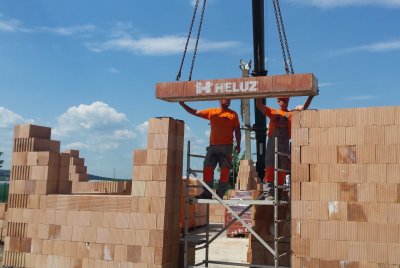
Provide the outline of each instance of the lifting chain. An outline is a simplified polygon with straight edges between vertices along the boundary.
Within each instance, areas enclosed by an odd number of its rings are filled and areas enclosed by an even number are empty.
[[[282,16],[280,8],[279,0],[273,0],[274,11],[276,20],[277,28],[281,46],[282,52],[285,68],[286,74],[294,74],[294,71],[291,57],[288,43],[285,30]],[[288,62],[289,60],[289,64],[288,66]],[[283,33],[283,38],[282,36]]]
[[[196,17],[199,4],[199,0],[196,0],[196,1],[192,18],[184,50],[180,66],[178,73],[176,77],[176,81],[179,81],[181,76],[183,66],[187,52],[189,42],[190,42],[191,35]],[[189,77],[188,81],[191,81],[195,60],[197,53],[201,30],[204,17],[205,10],[206,4],[206,0],[204,0],[200,19],[198,28],[196,41],[194,50],[192,60]]]

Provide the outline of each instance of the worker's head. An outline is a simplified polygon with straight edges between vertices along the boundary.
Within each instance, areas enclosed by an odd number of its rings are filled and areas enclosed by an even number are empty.
[[[283,110],[287,110],[290,98],[285,96],[283,97],[279,97],[277,98],[277,102],[281,109]]]
[[[226,109],[230,106],[231,100],[229,99],[221,99],[223,100],[219,100],[219,102],[220,108],[225,109]]]

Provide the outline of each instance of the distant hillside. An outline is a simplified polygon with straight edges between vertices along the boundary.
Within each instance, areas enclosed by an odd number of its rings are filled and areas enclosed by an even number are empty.
[[[89,179],[90,180],[106,180],[110,181],[119,180],[117,181],[123,180],[127,180],[125,179],[114,179],[100,176],[89,174],[88,173]],[[10,176],[10,170],[0,170],[0,181],[8,181]]]
[[[1,181],[7,180],[8,182],[10,175],[10,171],[8,170],[0,170],[0,181]]]

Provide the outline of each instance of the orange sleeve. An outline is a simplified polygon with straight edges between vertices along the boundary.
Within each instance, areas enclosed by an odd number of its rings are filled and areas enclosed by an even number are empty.
[[[267,106],[265,106],[265,116],[268,116],[266,117],[271,118],[273,114],[274,109]]]
[[[197,112],[197,115],[202,118],[207,119],[209,120],[212,114],[212,110],[214,109],[210,108],[209,109],[201,110]]]

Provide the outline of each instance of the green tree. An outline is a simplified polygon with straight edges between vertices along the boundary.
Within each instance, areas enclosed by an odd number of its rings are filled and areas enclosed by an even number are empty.
[[[4,160],[0,160],[0,168],[4,167],[3,166]],[[3,152],[0,152],[0,158],[3,154]]]

